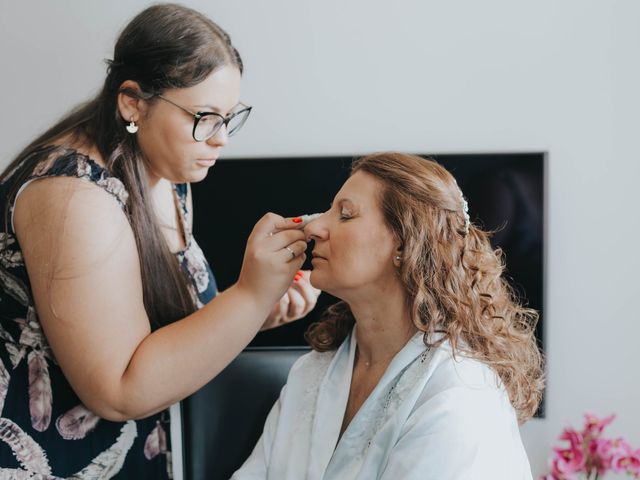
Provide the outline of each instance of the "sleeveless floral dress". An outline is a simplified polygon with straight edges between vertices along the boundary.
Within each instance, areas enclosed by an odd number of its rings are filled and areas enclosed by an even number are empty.
[[[65,378],[45,338],[36,311],[22,254],[13,229],[11,218],[16,195],[7,198],[16,186],[10,175],[0,186],[0,204],[10,201],[9,219],[5,218],[4,207],[0,215],[0,479],[160,479],[171,478],[171,452],[168,410],[144,419],[114,422],[100,418],[84,407]],[[128,196],[123,184],[90,158],[73,150],[60,147],[48,147],[33,153],[40,157],[31,175],[23,185],[34,179],[58,176],[76,177],[93,183],[107,191],[124,209]],[[176,253],[198,309],[217,294],[215,279],[200,249],[191,234],[188,224],[187,184],[177,184],[175,188],[187,243],[186,248]]]

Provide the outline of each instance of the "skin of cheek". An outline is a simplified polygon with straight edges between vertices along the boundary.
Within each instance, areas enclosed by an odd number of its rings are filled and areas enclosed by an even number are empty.
[[[319,262],[317,270],[312,276],[312,284],[330,293],[336,293],[348,289],[352,289],[376,283],[382,283],[386,282],[387,277],[393,275],[391,259],[393,245],[390,239],[383,235],[370,235],[364,236],[360,232],[356,235],[338,236],[332,239],[332,254],[329,262],[323,261]],[[336,249],[338,245],[349,246],[342,250]]]
[[[146,116],[141,120],[138,141],[153,174],[177,183],[186,181],[191,182],[202,180],[206,176],[208,168],[200,168],[191,160],[196,157],[200,146],[195,143],[191,135],[191,121],[187,122],[176,112],[163,112],[161,106],[155,103]]]

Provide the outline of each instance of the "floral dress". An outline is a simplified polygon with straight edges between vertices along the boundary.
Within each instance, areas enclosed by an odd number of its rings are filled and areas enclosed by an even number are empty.
[[[9,219],[5,218],[4,207],[0,215],[0,282],[0,479],[155,479],[171,478],[171,453],[168,410],[141,420],[114,422],[102,419],[84,407],[64,376],[43,333],[36,311],[22,254],[13,229],[11,217],[16,196],[7,198],[16,186],[10,175],[0,186],[1,205],[10,200]],[[31,175],[23,185],[34,179],[57,176],[75,177],[99,185],[124,209],[128,196],[123,184],[90,158],[73,150],[60,147],[48,147],[33,154],[41,156]],[[198,307],[207,303],[217,292],[216,283],[209,267],[188,226],[188,184],[174,186],[186,237],[186,248],[175,253],[188,281],[189,288]]]

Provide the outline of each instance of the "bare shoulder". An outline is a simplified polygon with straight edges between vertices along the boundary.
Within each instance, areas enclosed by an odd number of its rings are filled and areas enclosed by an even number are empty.
[[[122,246],[131,245],[135,252],[135,243],[130,225],[119,204],[112,195],[99,186],[82,179],[70,177],[52,177],[37,179],[28,184],[17,198],[13,218],[17,236],[24,254],[27,259],[33,254],[37,260],[44,260],[55,253],[57,268],[64,269],[59,273],[73,273],[75,268],[83,268],[115,247],[116,242]]]

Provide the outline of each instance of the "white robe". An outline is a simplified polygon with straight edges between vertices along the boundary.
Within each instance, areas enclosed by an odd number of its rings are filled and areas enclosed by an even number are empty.
[[[354,330],[336,352],[312,352],[301,357],[292,367],[286,384],[267,418],[262,436],[244,465],[233,475],[232,480],[490,480],[532,480],[531,470],[520,436],[515,412],[504,389],[491,369],[479,361],[458,354],[454,360],[448,341],[430,351],[424,346],[422,333],[417,333],[394,358],[376,387],[361,407],[339,440],[339,434],[348,398],[357,340]]]

